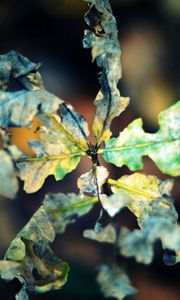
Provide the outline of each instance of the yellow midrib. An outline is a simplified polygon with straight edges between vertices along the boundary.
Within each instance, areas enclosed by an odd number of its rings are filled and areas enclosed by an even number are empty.
[[[160,193],[154,194],[152,194],[148,192],[141,190],[135,187],[133,187],[124,183],[121,183],[115,180],[109,179],[108,178],[108,183],[111,185],[113,185],[126,190],[135,194],[137,194],[145,196],[153,200],[154,199],[160,196]]]

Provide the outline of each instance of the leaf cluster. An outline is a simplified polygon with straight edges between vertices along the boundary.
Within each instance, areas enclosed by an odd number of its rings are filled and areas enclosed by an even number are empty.
[[[109,177],[108,170],[98,162],[100,154],[105,161],[120,167],[125,165],[132,171],[143,170],[143,156],[148,155],[160,170],[165,174],[173,176],[180,176],[180,101],[158,115],[159,129],[155,134],[144,133],[142,119],[135,120],[116,137],[111,137],[111,124],[114,118],[119,116],[128,106],[129,98],[121,96],[117,86],[121,76],[121,51],[118,39],[116,21],[114,17],[108,0],[88,0],[90,7],[84,18],[89,28],[85,31],[83,43],[84,47],[91,49],[92,58],[100,69],[99,81],[100,89],[95,99],[96,112],[92,128],[96,142],[94,146],[90,141],[88,125],[85,119],[69,104],[46,90],[41,76],[39,72],[40,64],[33,63],[22,55],[14,51],[0,56],[0,125],[1,129],[0,172],[0,193],[3,197],[14,198],[18,190],[18,176],[24,183],[24,190],[28,193],[34,193],[40,189],[49,175],[54,175],[56,180],[61,180],[76,168],[83,156],[89,157],[92,163],[92,167],[90,171],[80,176],[77,182],[79,194],[70,193],[66,195],[62,193],[46,195],[42,204],[25,227],[20,232],[12,242],[5,255],[4,260],[0,260],[0,274],[2,279],[9,280],[17,277],[23,284],[21,291],[15,296],[17,300],[28,299],[28,292],[44,292],[54,289],[59,289],[66,283],[69,270],[68,264],[55,256],[50,246],[57,233],[64,233],[68,224],[74,222],[76,218],[86,214],[90,211],[95,203],[100,202],[102,209],[101,213],[93,229],[84,230],[84,237],[100,242],[104,242],[117,245],[119,253],[129,257],[134,257],[139,262],[149,264],[153,258],[153,247],[156,240],[160,239],[164,250],[169,249],[174,251],[174,256],[165,257],[165,263],[172,264],[180,261],[180,227],[177,221],[177,214],[171,195],[173,183],[171,179],[161,181],[157,177],[136,172],[131,175],[125,175],[116,180]],[[120,299],[137,292],[120,266],[101,265],[97,279],[105,296]],[[33,152],[34,156],[28,156],[10,142],[11,127],[30,127],[35,116],[41,120],[42,125],[37,129],[41,138],[37,140],[30,140],[29,145]],[[139,229],[130,232],[127,228],[122,228],[119,234],[111,223],[104,227],[101,223],[102,212],[106,211],[111,218],[121,211],[125,206],[136,216]],[[10,87],[13,80],[17,83],[18,91],[12,91]],[[108,195],[105,191],[104,185],[112,191]]]

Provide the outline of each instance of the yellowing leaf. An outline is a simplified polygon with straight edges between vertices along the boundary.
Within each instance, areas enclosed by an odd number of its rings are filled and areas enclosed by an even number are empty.
[[[98,153],[103,153],[103,157],[106,161],[114,164],[119,167],[123,165],[128,165],[129,169],[133,171],[138,170],[143,168],[142,156],[148,155],[155,163],[160,170],[164,173],[168,174],[172,176],[176,176],[180,175],[180,129],[179,131],[180,123],[180,101],[165,111],[160,113],[159,118],[160,129],[157,133],[153,134],[145,133],[142,127],[142,120],[138,119],[132,122],[124,131],[120,133],[119,137],[110,139],[106,144],[106,149],[100,149]]]
[[[40,128],[40,141],[30,141],[29,144],[31,148],[36,155],[34,158],[22,158],[22,162],[18,162],[17,166],[20,172],[19,173],[20,178],[25,181],[24,189],[29,193],[34,192],[41,188],[46,178],[50,175],[54,175],[56,180],[60,180],[64,178],[65,175],[75,169],[79,162],[82,156],[86,155],[86,150],[88,149],[87,142],[83,136],[82,131],[87,134],[87,125],[83,118],[82,119],[78,113],[69,112],[67,107],[66,111],[63,107],[60,114],[61,118],[56,115],[46,116],[41,114],[41,118],[45,126]],[[74,125],[75,136],[72,132]],[[75,113],[78,118],[75,122]],[[77,137],[79,132],[79,138]]]
[[[120,300],[125,298],[125,297],[129,295],[133,295],[137,293],[137,290],[132,286],[128,277],[125,273],[123,269],[116,266],[111,267],[105,266],[107,265],[102,265],[99,270],[99,272],[97,278],[97,282],[99,283],[101,290],[105,297],[111,297],[116,298]]]
[[[138,218],[149,210],[149,204],[154,200],[161,196],[163,194],[169,194],[172,188],[172,180],[161,181],[155,176],[147,175],[139,173],[133,173],[135,174],[122,176],[120,179],[116,180],[109,179],[108,182],[111,186],[114,195],[109,197],[103,205],[104,207],[111,216],[114,216],[123,206],[127,206]]]
[[[90,28],[90,30],[85,30],[83,44],[85,48],[92,48],[92,59],[96,61],[98,66],[102,69],[99,80],[101,88],[94,102],[96,106],[96,113],[93,125],[93,131],[96,137],[99,146],[103,141],[108,140],[111,135],[110,127],[112,120],[125,110],[129,102],[129,98],[124,98],[120,96],[120,93],[117,87],[118,82],[121,77],[121,51],[118,39],[116,21],[112,13],[110,5],[108,1],[92,1],[88,1],[91,5],[89,10],[85,16],[85,20]]]

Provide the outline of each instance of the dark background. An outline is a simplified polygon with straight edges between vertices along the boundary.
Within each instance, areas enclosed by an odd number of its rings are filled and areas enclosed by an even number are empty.
[[[47,89],[70,103],[92,124],[93,116],[95,110],[92,103],[99,88],[96,65],[91,63],[90,51],[82,49],[83,31],[86,27],[83,16],[87,9],[87,3],[77,0],[0,0],[0,53],[3,54],[11,50],[16,50],[33,61],[43,63],[41,70]],[[135,118],[142,117],[144,122],[144,129],[150,132],[154,132],[158,129],[157,116],[159,112],[177,101],[180,94],[180,45],[179,41],[180,23],[180,2],[176,0],[112,0],[111,2],[114,13],[117,19],[120,41],[122,49],[123,78],[119,85],[122,96],[130,96],[131,102],[126,111],[113,122],[113,131],[115,136]],[[114,249],[110,246],[99,245],[95,242],[83,239],[82,234],[83,229],[92,228],[99,212],[99,208],[97,204],[92,212],[69,227],[64,235],[57,237],[53,247],[58,256],[70,263],[71,269],[69,280],[62,290],[40,295],[31,295],[30,300],[41,299],[94,299],[103,299],[95,282],[97,264],[112,262]],[[1,259],[11,241],[40,205],[46,192],[70,192],[77,191],[76,182],[79,175],[89,170],[91,164],[84,158],[82,164],[62,182],[55,182],[53,177],[48,178],[41,191],[31,195],[27,195],[23,192],[22,183],[20,183],[20,192],[15,200],[0,199],[0,251]],[[134,284],[140,291],[133,299],[138,300],[180,300],[180,266],[168,267],[163,264],[161,245],[157,241],[154,261],[151,266],[144,266],[118,256],[118,263],[126,268]],[[23,151],[29,152],[27,141],[29,137],[33,137],[33,130],[14,129],[12,142],[16,143]],[[18,291],[20,286],[16,281],[8,284],[0,281],[0,299],[14,299],[14,293]],[[129,211],[125,210],[113,220],[118,224],[133,228],[137,225],[135,219]],[[160,173],[150,159],[144,158],[144,173],[157,175],[161,179],[168,177]],[[110,166],[111,177],[118,178],[124,174],[131,174],[126,167],[120,169]],[[176,178],[173,194],[177,210],[180,208],[179,195],[179,182]]]

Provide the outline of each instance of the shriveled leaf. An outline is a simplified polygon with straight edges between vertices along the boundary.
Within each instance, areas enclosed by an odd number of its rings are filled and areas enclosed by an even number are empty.
[[[94,229],[88,229],[84,230],[83,235],[86,239],[87,238],[98,241],[99,242],[103,242],[107,243],[114,244],[116,240],[116,231],[112,224],[109,224],[103,228],[101,224],[99,223],[97,223]]]
[[[119,239],[120,250],[123,255],[128,257],[133,256],[135,257],[137,261],[142,263],[147,264],[151,263],[153,256],[154,244],[158,239],[161,241],[163,249],[169,249],[179,253],[180,249],[180,225],[177,224],[177,212],[176,212],[171,199],[166,197],[165,199],[163,198],[156,200],[151,203],[152,207],[151,214],[150,212],[149,217],[141,220],[141,224],[142,230],[135,229],[134,231],[130,232],[126,228],[122,229]],[[176,262],[174,259],[174,263]]]
[[[125,273],[123,269],[116,266],[111,267],[111,268],[106,265],[102,265],[100,268],[99,273],[97,277],[97,280],[100,286],[101,290],[105,297],[111,297],[116,298],[120,300],[125,298],[125,297],[129,295],[133,295],[137,293],[137,290],[132,286],[128,277]]]
[[[120,179],[116,180],[109,179],[108,182],[111,186],[112,192],[113,190],[114,195],[104,199],[104,203],[102,199],[103,206],[112,217],[121,209],[126,206],[139,218],[142,215],[148,211],[149,207],[149,203],[164,194],[169,195],[172,188],[172,180],[161,181],[155,176],[147,175],[139,173],[133,173],[135,174],[122,176]]]
[[[46,113],[50,114],[56,112],[58,109],[59,105],[63,103],[63,101],[54,95],[50,93],[45,90],[34,90],[30,91],[23,90],[15,92],[4,92],[0,91],[0,127],[26,127],[30,126],[33,118],[39,113]]]
[[[0,56],[0,90],[4,91],[7,90],[11,77],[14,77],[13,78],[21,81],[24,78],[30,75],[34,77],[36,73],[40,66],[40,64],[37,64],[30,61],[30,60],[23,56],[19,53],[15,51],[11,51],[5,54],[1,55]],[[27,87],[27,84],[25,84],[25,87]],[[32,82],[32,80],[28,80],[31,81],[28,83]]]
[[[77,183],[79,189],[81,194],[88,193],[95,195],[99,195],[101,192],[102,185],[105,183],[107,178],[109,174],[106,168],[102,166],[95,166],[88,172],[80,176]]]
[[[63,103],[63,101],[57,97],[52,94],[45,91],[40,73],[36,71],[40,68],[40,64],[33,63],[25,57],[18,53],[19,52],[11,51],[8,53],[0,56],[0,127],[25,127],[30,126],[33,118],[37,113],[53,113],[57,111],[59,104]],[[21,85],[22,89],[15,92],[7,92],[8,86],[12,78],[16,79]]]
[[[21,282],[25,282],[27,289],[31,291],[40,292],[45,292],[52,289],[60,289],[66,282],[69,269],[69,265],[56,257],[48,245],[54,240],[55,234],[54,227],[47,213],[43,207],[40,207],[27,224],[12,242],[5,255],[6,260],[0,262],[0,271],[2,270],[1,276],[5,279],[12,279],[16,276]],[[26,295],[23,289],[19,294],[17,299],[21,299],[22,295]],[[6,276],[3,272],[3,267],[6,267]]]
[[[120,133],[119,137],[110,139],[106,144],[106,149],[101,149],[98,151],[103,153],[103,157],[106,161],[114,164],[119,167],[124,165],[128,166],[130,170],[135,171],[143,168],[142,156],[148,155],[155,163],[160,170],[164,173],[168,174],[172,176],[176,176],[180,175],[180,130],[178,129],[180,126],[180,101],[175,104],[165,111],[160,113],[158,118],[160,126],[160,128],[158,132],[154,134],[144,133],[142,126],[142,120],[138,119],[132,122],[124,131]]]
[[[114,17],[108,0],[104,1],[97,1],[90,0],[88,1],[91,5],[89,10],[85,16],[85,20],[91,30],[85,30],[84,38],[83,42],[84,48],[92,48],[92,59],[96,60],[98,67],[102,69],[99,80],[101,88],[94,102],[96,106],[96,114],[93,126],[93,131],[97,139],[98,144],[108,139],[111,135],[110,127],[112,120],[125,110],[129,102],[129,98],[124,98],[120,96],[120,93],[117,87],[118,82],[121,77],[121,51],[118,38],[116,21]]]
[[[57,193],[59,194],[52,194],[46,195],[45,199],[43,203],[44,207],[50,218],[54,226],[56,232],[60,233],[64,232],[68,224],[70,224],[75,221],[76,217],[78,217],[82,216],[86,214],[91,210],[93,206],[98,200],[97,196],[91,197],[85,197],[83,198],[73,193],[70,193],[66,195],[62,193]]]
[[[24,189],[27,193],[31,193],[36,191],[41,188],[46,178],[50,175],[54,175],[56,180],[60,180],[64,178],[64,176],[74,170],[78,164],[82,156],[86,155],[86,151],[88,147],[83,138],[79,129],[76,129],[76,127],[85,128],[86,132],[86,124],[84,120],[79,116],[78,125],[74,123],[74,117],[70,118],[68,113],[65,109],[65,115],[63,120],[63,113],[61,109],[61,118],[57,115],[41,115],[41,118],[44,124],[44,126],[40,128],[40,141],[30,141],[29,144],[34,153],[35,153],[36,157],[32,158],[22,159],[22,162],[18,162],[17,166],[20,171],[20,178],[25,181]],[[79,138],[73,135],[73,132],[71,132],[73,125],[77,135],[79,130]],[[67,120],[69,120],[69,126],[67,121]],[[73,113],[76,114],[78,117],[78,113]]]
[[[13,164],[11,156],[8,152],[4,150],[0,150],[0,195],[8,198],[12,199],[15,197],[18,190],[18,182],[15,169]]]

